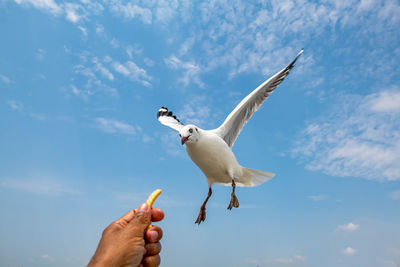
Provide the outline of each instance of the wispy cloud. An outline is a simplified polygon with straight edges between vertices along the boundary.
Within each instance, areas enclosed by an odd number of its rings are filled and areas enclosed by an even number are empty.
[[[106,133],[117,133],[124,134],[133,135],[137,134],[138,131],[141,131],[140,127],[136,127],[126,123],[114,119],[110,119],[99,117],[95,119],[96,127],[100,129],[102,131]]]
[[[62,9],[55,1],[51,0],[16,0],[14,1],[18,4],[27,6],[30,5],[34,6],[36,8],[44,10],[49,12],[54,15],[57,15],[61,13],[62,11]]]
[[[69,20],[71,22],[76,23],[80,21],[83,17],[83,16],[79,14],[79,10],[81,9],[81,6],[77,4],[68,3],[65,5],[66,19]]]
[[[95,63],[95,70],[98,71],[105,77],[111,81],[115,80],[114,79],[114,75],[103,65],[102,64],[97,58],[98,57],[94,57],[93,60],[94,65]]]
[[[192,123],[200,127],[210,126],[211,113],[211,109],[207,103],[207,98],[204,94],[199,96],[194,96],[190,97],[188,102],[184,104],[182,109],[177,112],[178,118],[186,124]]]
[[[328,197],[328,195],[311,195],[307,196],[307,198],[312,199],[312,200],[317,202],[320,201],[326,200]]]
[[[0,180],[0,186],[4,188],[12,189],[16,190],[20,190],[32,193],[39,195],[53,196],[57,196],[67,194],[79,194],[80,192],[74,189],[69,186],[57,181],[53,179],[41,178],[35,178],[37,179],[16,180],[18,179],[8,180]]]
[[[124,65],[117,61],[112,62],[112,66],[116,72],[117,72],[123,75],[132,80],[139,82],[145,86],[150,87],[151,85],[150,81],[154,78],[148,75],[145,69],[141,68],[138,66],[132,61],[127,61]]]
[[[21,111],[23,108],[23,104],[21,102],[13,100],[8,100],[7,103],[10,108],[17,111]]]
[[[70,92],[74,95],[86,101],[87,101],[89,96],[94,94],[89,90],[82,90],[78,89],[75,85],[71,85],[70,88]]]
[[[348,247],[344,249],[343,248],[342,253],[345,254],[347,256],[352,256],[356,254],[357,250],[351,247]]]
[[[325,114],[315,122],[309,123],[293,150],[293,156],[301,158],[306,164],[307,169],[318,171],[337,176],[353,176],[376,180],[387,180],[391,181],[400,179],[400,122],[398,118],[400,110],[392,100],[399,96],[400,89],[396,87],[390,90],[386,90],[363,97],[357,96],[350,96],[340,97],[340,101],[330,114]]]
[[[275,262],[279,263],[292,264],[299,261],[305,261],[306,259],[306,257],[301,255],[294,255],[296,256],[285,258],[279,258],[275,259]]]
[[[113,11],[116,15],[121,16],[122,16],[126,19],[132,19],[136,18],[140,19],[143,23],[147,24],[151,24],[152,22],[152,13],[150,9],[148,8],[141,7],[136,4],[131,3],[129,2],[124,5],[121,0],[112,0],[111,2],[110,0],[110,5],[111,11]]]
[[[379,94],[374,94],[371,98],[368,104],[372,104],[371,109],[372,111],[381,112],[399,112],[400,110],[400,91],[384,91]]]
[[[55,16],[64,15],[67,20],[73,23],[78,23],[87,20],[90,15],[96,15],[101,14],[104,8],[101,4],[95,1],[89,0],[82,0],[79,4],[75,3],[67,2],[58,4],[53,0],[14,0],[17,4],[28,7],[28,6],[32,6],[36,8],[50,13]]]
[[[164,59],[165,64],[170,68],[173,69],[178,70],[182,70],[183,72],[183,76],[177,80],[185,86],[187,86],[192,83],[196,84],[201,88],[205,87],[203,82],[202,82],[200,78],[200,74],[202,73],[202,68],[198,65],[196,63],[187,61],[187,62],[183,61],[175,56],[171,56],[168,58]]]
[[[44,114],[31,112],[30,114],[29,112],[29,116],[37,120],[43,121],[47,119],[47,116],[45,115]]]
[[[11,79],[4,75],[0,74],[0,80],[5,84],[10,84],[11,83]]]
[[[55,258],[47,254],[44,254],[40,257],[44,260],[50,262],[55,262]]]
[[[108,82],[112,82],[114,79],[114,75],[98,58],[98,57],[89,52],[85,51],[80,56],[81,62],[82,63],[74,66],[74,73],[86,79],[86,84],[78,89],[75,85],[71,85],[73,94],[80,97],[85,100],[89,100],[89,97],[97,93],[105,93],[112,96],[118,96],[119,94],[117,90]],[[110,57],[106,56],[107,59],[112,60]],[[109,61],[105,61],[103,62],[109,63]],[[102,77],[107,78],[102,80]]]
[[[67,20],[77,24],[90,21],[90,16],[101,14],[106,8],[117,17],[126,20],[136,19],[145,24],[156,24],[162,26],[175,22],[176,27],[190,27],[190,31],[197,33],[178,44],[171,38],[171,43],[181,48],[166,60],[171,61],[178,59],[185,63],[196,63],[189,67],[180,69],[185,73],[186,78],[180,80],[187,83],[192,77],[199,86],[203,86],[198,73],[207,73],[221,67],[227,67],[230,78],[242,73],[257,73],[263,75],[269,75],[283,67],[305,44],[330,31],[333,39],[337,30],[351,32],[357,29],[357,39],[367,45],[359,49],[359,65],[356,69],[352,63],[345,66],[352,74],[369,75],[373,73],[381,73],[384,79],[396,72],[399,53],[386,53],[375,44],[374,39],[389,45],[395,43],[393,32],[398,28],[400,4],[395,1],[378,0],[373,2],[369,1],[356,0],[348,4],[340,4],[336,1],[304,2],[300,5],[294,0],[281,1],[273,0],[268,3],[248,2],[206,1],[197,5],[184,1],[151,1],[129,2],[118,0],[99,3],[95,1],[86,0],[75,3],[66,2],[58,4],[53,0],[14,0],[18,5],[30,6],[47,11],[54,15],[64,14]],[[299,60],[312,63],[306,65],[314,77],[318,77],[316,68],[309,69],[315,65],[312,61],[312,51],[308,51],[308,61],[306,55]],[[295,34],[299,38],[292,38]],[[368,53],[368,57],[361,56]],[[104,33],[103,28],[98,28]]]
[[[348,232],[352,232],[357,230],[361,227],[357,224],[355,224],[351,222],[349,223],[344,225],[340,225],[339,224],[338,229]]]
[[[180,141],[178,134],[175,132],[169,131],[165,131],[164,133],[160,135],[161,144],[164,150],[169,154],[175,156],[182,156],[184,151],[179,141]]]

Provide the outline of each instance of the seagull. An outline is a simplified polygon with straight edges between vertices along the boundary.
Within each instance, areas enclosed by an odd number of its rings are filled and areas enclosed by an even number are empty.
[[[227,209],[238,208],[239,202],[236,196],[235,191],[236,186],[252,187],[257,186],[273,178],[275,174],[268,172],[242,167],[238,162],[232,150],[232,148],[240,132],[245,124],[274,90],[285,78],[291,70],[304,49],[302,49],[291,63],[273,76],[264,82],[241,101],[218,128],[210,130],[204,130],[197,126],[192,124],[185,125],[179,121],[175,115],[165,107],[162,107],[158,110],[157,117],[160,123],[173,129],[179,132],[182,145],[186,145],[186,150],[191,159],[200,169],[206,177],[209,189],[208,194],[200,209],[198,216],[195,222],[197,225],[206,220],[206,205],[212,194],[212,184],[218,184],[232,187],[231,199]]]

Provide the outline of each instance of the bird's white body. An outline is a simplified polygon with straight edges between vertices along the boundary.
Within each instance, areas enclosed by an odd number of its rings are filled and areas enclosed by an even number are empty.
[[[211,131],[199,130],[200,137],[197,142],[191,143],[187,143],[186,148],[187,153],[193,161],[202,171],[205,175],[210,186],[215,183],[230,186],[232,182],[233,177],[238,186],[243,185],[243,181],[241,179],[243,171],[231,149],[221,137]]]
[[[285,78],[293,67],[296,61],[303,51],[302,49],[293,61],[287,66],[254,90],[241,101],[218,128],[211,130],[203,130],[195,125],[184,125],[165,107],[160,108],[157,114],[158,120],[163,124],[179,132],[182,145],[186,144],[186,149],[188,154],[192,160],[201,170],[205,174],[209,187],[209,193],[201,208],[196,223],[199,223],[205,220],[205,206],[212,193],[211,186],[215,183],[225,185],[232,185],[233,190],[231,196],[231,201],[228,208],[239,207],[239,203],[235,193],[235,186],[257,186],[273,178],[276,174],[242,167],[238,162],[232,151],[232,147],[245,124],[274,90]]]

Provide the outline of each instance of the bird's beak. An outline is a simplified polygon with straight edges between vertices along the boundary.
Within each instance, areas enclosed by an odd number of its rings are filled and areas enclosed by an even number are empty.
[[[189,138],[189,136],[185,137],[184,135],[181,139],[181,144],[184,145]]]

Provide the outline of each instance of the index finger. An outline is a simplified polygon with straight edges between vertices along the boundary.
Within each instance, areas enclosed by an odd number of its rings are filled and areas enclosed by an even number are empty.
[[[157,208],[152,208],[151,211],[151,220],[154,222],[161,221],[164,217],[164,213],[161,209]]]
[[[124,227],[132,220],[134,216],[137,211],[137,209],[134,209],[128,212],[119,219],[114,222]]]

